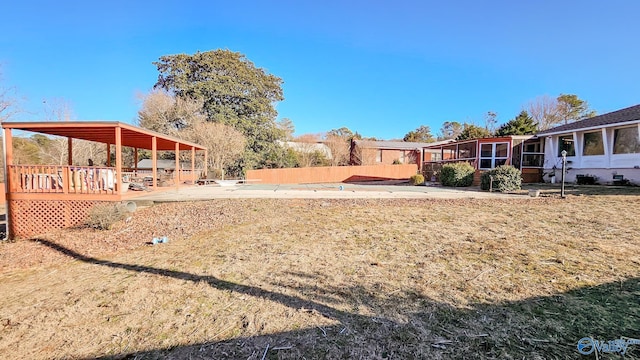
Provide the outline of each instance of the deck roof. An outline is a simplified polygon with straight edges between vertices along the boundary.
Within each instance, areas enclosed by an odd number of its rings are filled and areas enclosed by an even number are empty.
[[[152,150],[152,138],[156,137],[157,150],[175,150],[177,143],[180,150],[191,150],[193,147],[196,150],[206,150],[206,147],[170,136],[117,121],[66,121],[64,122],[3,122],[1,127],[12,129],[85,140],[108,144],[115,144],[116,140],[116,128],[121,128],[121,141],[123,146]]]

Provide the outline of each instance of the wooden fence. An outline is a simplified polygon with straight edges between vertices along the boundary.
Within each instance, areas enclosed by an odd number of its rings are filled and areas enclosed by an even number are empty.
[[[392,180],[407,179],[416,174],[418,170],[417,164],[403,164],[401,165],[380,165],[358,166],[317,167],[274,169],[247,170],[246,181],[253,181],[268,184],[292,184],[315,183],[325,183],[348,182],[383,180]]]

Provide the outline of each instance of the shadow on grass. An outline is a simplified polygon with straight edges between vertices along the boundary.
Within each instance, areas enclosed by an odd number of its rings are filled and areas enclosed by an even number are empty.
[[[308,328],[294,331],[195,344],[104,356],[99,359],[215,359],[219,358],[260,359],[374,358],[431,359],[471,358],[494,359],[569,359],[596,358],[595,353],[585,357],[577,352],[577,340],[588,336],[598,340],[614,340],[623,337],[640,339],[640,278],[631,278],[624,281],[577,289],[559,295],[531,298],[522,301],[493,304],[476,304],[469,308],[457,308],[423,296],[409,289],[387,294],[375,285],[370,288],[361,286],[334,288],[315,285],[301,285],[289,287],[308,296],[310,300],[202,275],[145,266],[107,261],[86,256],[47,240],[39,239],[40,243],[78,260],[91,264],[197,282],[204,282],[217,289],[223,289],[269,300],[303,311],[315,312],[340,323],[334,326]],[[640,358],[640,345],[631,345],[626,349],[625,358],[630,359]],[[328,304],[354,304],[351,311],[339,310]],[[296,272],[290,275],[304,279],[312,279],[315,275]],[[618,354],[600,353],[597,358],[620,358]],[[361,315],[358,307],[367,308],[371,316]]]

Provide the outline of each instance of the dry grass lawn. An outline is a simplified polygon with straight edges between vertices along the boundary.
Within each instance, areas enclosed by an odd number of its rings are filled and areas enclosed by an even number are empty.
[[[38,248],[58,255],[54,259],[16,269],[5,267],[0,274],[0,352],[2,358],[50,358],[289,359],[346,358],[369,359],[447,359],[451,358],[540,359],[582,358],[576,351],[577,340],[588,335],[605,341],[625,336],[640,339],[640,229],[638,223],[640,196],[570,196],[566,199],[550,198],[511,200],[235,200],[160,205],[163,212],[183,213],[188,206],[190,214],[153,230],[171,233],[169,244],[145,245],[149,229],[135,228],[157,214],[158,206],[137,211],[133,219],[108,231],[76,230],[87,236],[87,242],[121,238],[123,232],[137,244],[117,251],[97,254],[78,242],[64,242],[62,233],[0,246],[0,253],[15,253],[21,247]],[[640,345],[628,348],[627,358],[640,358]],[[175,232],[182,220],[191,231]]]

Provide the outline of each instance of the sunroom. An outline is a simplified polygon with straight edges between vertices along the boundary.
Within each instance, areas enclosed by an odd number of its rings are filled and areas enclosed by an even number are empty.
[[[640,104],[631,107],[550,129],[539,133],[539,136],[545,139],[545,161],[544,165],[545,173],[560,175],[562,160],[562,152],[566,151],[568,167],[566,179],[570,181],[605,184],[614,183],[616,179],[624,179],[631,183],[640,183]]]
[[[541,181],[544,153],[542,149],[543,145],[538,137],[531,135],[515,135],[511,136],[484,138],[460,141],[441,145],[424,147],[423,151],[427,160],[423,164],[423,172],[426,179],[436,180],[442,166],[447,163],[468,162],[477,170],[474,179],[474,184],[479,184],[480,174],[484,171],[489,170],[501,165],[511,165],[521,170],[524,182],[537,182]],[[436,150],[436,156],[428,156]]]

